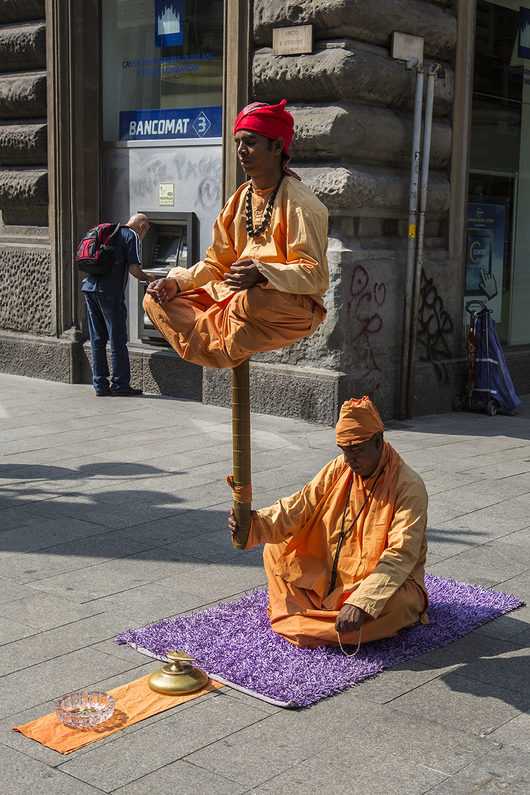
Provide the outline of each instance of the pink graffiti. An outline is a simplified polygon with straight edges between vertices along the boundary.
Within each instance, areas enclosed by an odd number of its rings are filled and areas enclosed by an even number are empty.
[[[348,316],[353,325],[352,340],[362,342],[367,358],[367,371],[360,380],[367,385],[372,395],[380,385],[380,380],[376,373],[381,371],[374,354],[371,337],[381,331],[383,324],[383,320],[378,310],[384,305],[386,298],[386,285],[381,282],[376,282],[371,287],[369,274],[363,266],[357,265],[353,271],[350,287],[350,300],[348,304]]]

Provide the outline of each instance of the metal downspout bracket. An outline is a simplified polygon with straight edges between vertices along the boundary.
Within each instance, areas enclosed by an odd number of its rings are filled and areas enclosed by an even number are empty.
[[[436,77],[444,78],[445,74],[441,64],[435,63],[429,67],[427,82],[421,163],[421,173],[416,252],[412,301],[407,390],[406,413],[407,418],[411,418],[414,395],[414,388],[416,361],[416,348],[421,282],[421,277],[424,255],[425,216],[426,210],[432,126],[435,82]]]
[[[416,250],[416,239],[419,175],[421,155],[421,135],[424,80],[424,69],[423,64],[416,56],[408,60],[406,64],[406,70],[416,69],[416,80],[413,125],[413,132],[410,185],[409,192],[408,239],[404,302],[403,331],[398,419],[404,419],[406,414],[409,355],[411,328],[411,313],[414,276],[414,266]]]

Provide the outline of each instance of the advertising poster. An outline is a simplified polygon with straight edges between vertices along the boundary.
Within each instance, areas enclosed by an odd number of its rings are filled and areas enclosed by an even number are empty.
[[[484,302],[492,311],[494,318],[498,323],[501,319],[502,301],[502,284],[504,261],[506,207],[502,205],[475,203],[469,203],[466,239],[466,269],[465,302],[474,299]]]

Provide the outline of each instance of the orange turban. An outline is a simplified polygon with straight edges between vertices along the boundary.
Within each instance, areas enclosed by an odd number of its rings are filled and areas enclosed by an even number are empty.
[[[365,396],[359,399],[351,399],[343,403],[336,427],[336,441],[339,446],[361,443],[370,439],[375,433],[384,431],[384,426],[377,410],[369,398]]]

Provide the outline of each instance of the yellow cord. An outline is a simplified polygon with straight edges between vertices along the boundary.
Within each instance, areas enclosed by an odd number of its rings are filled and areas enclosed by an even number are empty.
[[[359,630],[359,637],[357,645],[355,651],[351,653],[347,653],[344,649],[341,640],[340,635],[337,631],[339,646],[344,656],[349,657],[354,657],[358,652],[360,648],[361,643],[362,629],[362,625]]]

